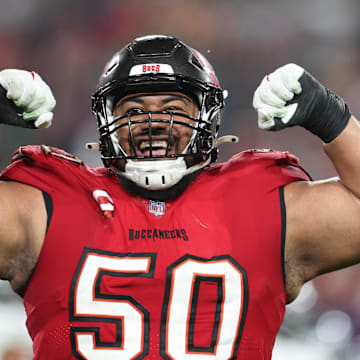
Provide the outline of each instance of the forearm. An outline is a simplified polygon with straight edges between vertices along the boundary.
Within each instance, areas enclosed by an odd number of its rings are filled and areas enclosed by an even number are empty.
[[[331,142],[324,145],[325,151],[334,165],[343,184],[360,199],[360,127],[359,123],[353,115],[351,117],[346,127],[338,137]]]

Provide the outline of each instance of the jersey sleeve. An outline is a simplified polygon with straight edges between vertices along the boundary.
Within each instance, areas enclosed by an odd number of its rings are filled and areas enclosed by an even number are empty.
[[[295,181],[312,181],[312,177],[300,164],[298,158],[289,152],[261,149],[263,150],[249,150],[234,156],[229,162],[229,163],[233,169],[242,169],[241,174],[250,174],[252,181],[263,183],[269,188],[276,188]]]
[[[28,146],[20,147],[14,154],[12,158],[11,163],[0,175],[0,180],[15,181],[33,186],[50,194],[57,188],[62,188],[68,186],[73,186],[75,178],[80,182],[80,178],[77,174],[80,168],[84,166],[83,162],[72,155],[67,153],[62,150],[43,145],[41,146]]]

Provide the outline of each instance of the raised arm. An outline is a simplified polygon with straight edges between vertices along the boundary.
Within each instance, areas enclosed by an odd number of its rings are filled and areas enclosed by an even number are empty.
[[[285,186],[286,223],[285,266],[287,295],[290,302],[294,299],[304,283],[320,274],[360,263],[360,152],[356,149],[360,141],[360,128],[356,119],[351,115],[343,100],[324,87],[308,73],[296,65],[290,64],[279,69],[264,80],[257,90],[254,97],[254,106],[258,110],[260,127],[269,130],[277,130],[290,126],[299,125],[306,128],[321,138],[324,143],[324,149],[338,171],[339,178],[310,182],[295,182]]]
[[[44,199],[40,190],[27,185],[15,182],[0,182],[0,279],[9,280],[14,290],[21,294],[39,256],[46,230],[47,214]],[[0,71],[0,123],[31,128],[50,127],[53,115],[51,111],[55,105],[55,100],[49,88],[36,73],[12,69]]]
[[[0,210],[0,279],[9,280],[13,289],[18,293],[21,294],[31,272],[35,265],[39,255],[45,235],[47,216],[44,200],[41,191],[30,186],[14,182],[0,182],[0,197],[1,201]]]

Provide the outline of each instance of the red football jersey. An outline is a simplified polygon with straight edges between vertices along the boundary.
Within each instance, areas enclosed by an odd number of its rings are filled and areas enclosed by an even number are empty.
[[[34,343],[34,359],[89,359],[93,360],[138,359],[184,359],[195,360],[220,359],[267,360],[271,358],[274,341],[284,315],[286,299],[283,268],[285,225],[285,210],[281,186],[293,181],[310,179],[307,173],[300,167],[296,158],[285,152],[245,152],[225,163],[207,168],[185,192],[174,200],[163,202],[153,201],[129,195],[119,184],[117,178],[105,168],[91,169],[67,154],[51,148],[30,146],[21,148],[15,155],[13,162],[2,174],[2,179],[10,179],[35,186],[50,195],[53,205],[52,217],[38,262],[24,295],[24,302],[28,318],[27,326]]]

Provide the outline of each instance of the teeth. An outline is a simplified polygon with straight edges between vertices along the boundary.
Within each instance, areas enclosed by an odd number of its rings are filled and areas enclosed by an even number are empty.
[[[161,140],[156,140],[152,142],[152,148],[161,149],[166,149],[167,145],[167,141]],[[146,141],[144,141],[140,143],[139,147],[141,151],[142,151],[146,150],[150,148],[150,143]]]

